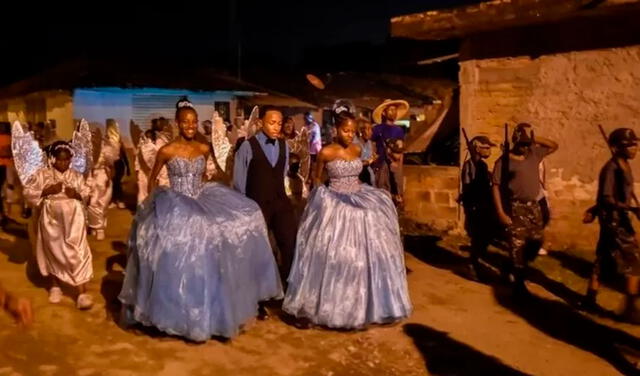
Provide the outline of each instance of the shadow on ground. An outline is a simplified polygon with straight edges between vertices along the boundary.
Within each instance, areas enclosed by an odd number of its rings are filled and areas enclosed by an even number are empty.
[[[508,258],[502,253],[491,251],[482,259],[491,267],[483,271],[486,283],[492,286],[496,302],[527,321],[530,325],[554,338],[589,352],[608,362],[624,375],[640,375],[640,370],[636,367],[640,358],[640,339],[614,328],[596,322],[574,309],[583,296],[562,283],[548,277],[540,269],[530,268],[527,276],[528,280],[539,285],[565,302],[542,298],[534,295],[530,299],[514,301],[509,287],[502,283],[496,272],[508,264]],[[437,268],[448,270],[458,275],[467,276],[467,258],[454,251],[439,245],[440,237],[428,236],[409,236],[405,238],[405,249],[418,259]],[[576,275],[589,276],[590,265],[584,260],[575,256],[551,252],[552,257],[560,260],[563,266],[576,269]],[[405,330],[415,341],[418,347],[431,343],[429,339],[420,339],[421,335],[438,339],[447,338],[445,333],[441,333],[429,328],[412,329],[422,335],[412,334]],[[448,373],[447,366],[448,361],[442,360],[444,364],[441,369],[434,371],[434,374],[466,374],[466,367],[456,373],[455,367]],[[610,318],[617,318],[614,313],[602,310],[596,314]],[[510,374],[497,372],[477,372],[474,374]],[[456,346],[465,346],[472,351],[476,351],[461,343],[455,343]],[[424,355],[427,362],[435,356]],[[446,353],[438,355],[446,358]],[[496,359],[480,354],[495,361]]]
[[[499,359],[481,352],[468,345],[451,338],[446,332],[439,331],[421,324],[408,324],[403,327],[405,334],[412,338],[415,345],[422,355],[430,375],[491,375],[518,376],[526,374],[505,364]]]

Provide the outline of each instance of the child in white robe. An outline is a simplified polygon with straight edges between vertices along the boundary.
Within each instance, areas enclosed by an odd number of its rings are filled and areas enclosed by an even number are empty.
[[[34,218],[36,230],[35,247],[38,267],[42,275],[50,277],[51,285],[49,292],[49,302],[54,304],[62,301],[63,293],[59,286],[63,283],[76,287],[78,292],[76,303],[77,309],[89,309],[93,304],[93,299],[87,292],[87,284],[93,276],[92,257],[86,234],[85,202],[89,193],[83,175],[70,167],[73,152],[68,142],[57,141],[50,148],[52,160],[51,167],[42,168],[33,174],[25,184],[23,192],[25,198],[34,208]]]

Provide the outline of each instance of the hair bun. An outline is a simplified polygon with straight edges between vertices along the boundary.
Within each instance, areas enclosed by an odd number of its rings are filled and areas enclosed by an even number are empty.
[[[332,109],[334,117],[346,112],[350,113],[352,116],[354,113],[354,108],[353,104],[349,101],[344,99],[339,99],[334,102]]]

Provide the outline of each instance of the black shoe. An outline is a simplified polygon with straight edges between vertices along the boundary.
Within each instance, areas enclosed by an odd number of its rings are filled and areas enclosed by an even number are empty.
[[[270,316],[265,306],[261,304],[260,303],[258,310],[258,312],[257,319],[261,321],[267,320]]]

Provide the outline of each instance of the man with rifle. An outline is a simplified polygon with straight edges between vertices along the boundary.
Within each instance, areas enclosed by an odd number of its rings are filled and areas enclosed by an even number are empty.
[[[479,280],[480,258],[484,256],[488,246],[495,234],[496,222],[495,209],[492,203],[491,182],[491,176],[485,160],[491,156],[491,148],[496,146],[487,136],[476,136],[470,142],[467,136],[466,131],[462,129],[470,156],[463,164],[461,174],[462,187],[460,200],[463,206],[465,215],[465,229],[471,241],[471,247],[469,261],[469,272],[472,280]]]
[[[499,221],[506,227],[507,243],[509,249],[511,265],[511,272],[514,278],[513,291],[515,297],[525,297],[529,295],[525,282],[525,273],[528,263],[534,259],[543,241],[543,222],[541,210],[538,199],[541,188],[539,178],[539,165],[544,158],[557,150],[558,146],[556,142],[543,138],[534,139],[532,125],[525,123],[520,123],[515,128],[512,136],[513,148],[509,148],[508,129],[505,124],[505,143],[502,157],[495,164],[492,178],[493,188],[493,199]]]
[[[631,323],[640,324],[640,250],[631,221],[629,212],[640,218],[640,209],[633,190],[634,186],[634,181],[629,160],[634,159],[638,149],[638,139],[632,129],[626,128],[619,128],[611,132],[607,141],[613,153],[612,158],[606,162],[600,172],[597,199],[596,205],[587,211],[584,222],[589,224],[597,215],[600,225],[600,234],[596,252],[596,258],[588,290],[583,303],[586,308],[597,308],[596,297],[602,270],[607,260],[614,261],[618,273],[626,276],[626,300],[624,318]]]

